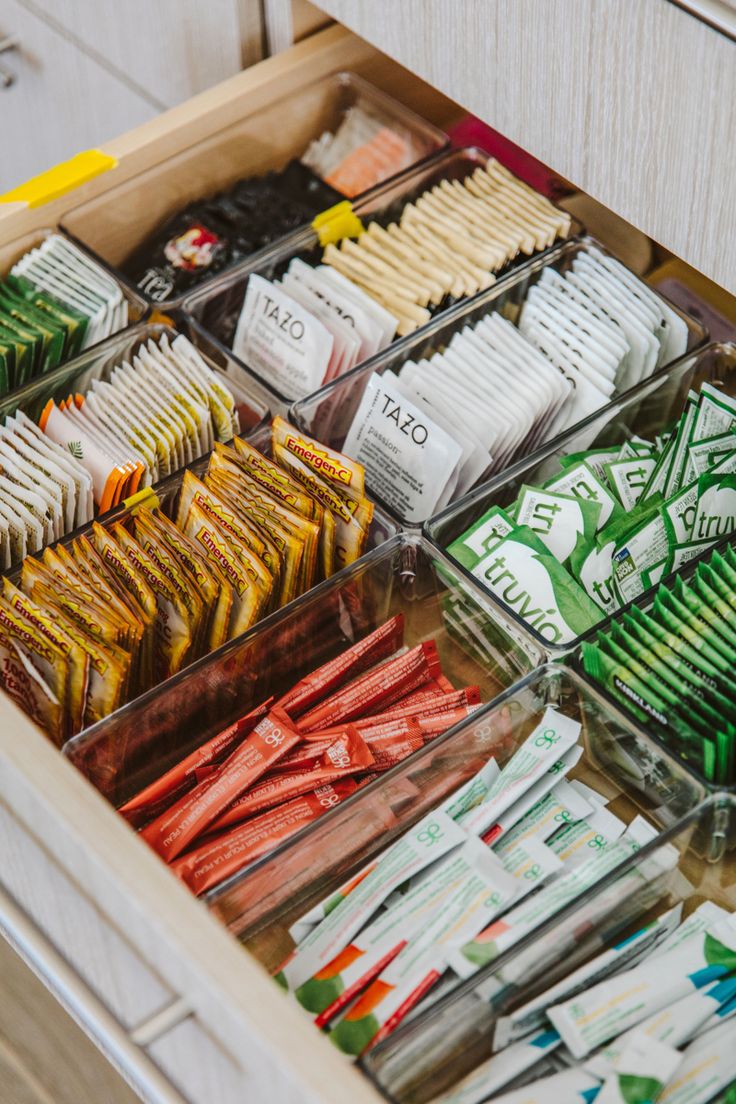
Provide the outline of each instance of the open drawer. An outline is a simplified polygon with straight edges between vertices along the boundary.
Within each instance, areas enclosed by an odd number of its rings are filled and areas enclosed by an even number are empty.
[[[380,1097],[359,1073],[346,1067],[330,1046],[316,1038],[262,969],[172,876],[95,790],[5,696],[0,698],[0,929],[145,1100],[171,1104],[270,1100],[277,1104],[336,1104],[349,1098],[357,1104],[376,1102]],[[210,90],[105,147],[118,160],[115,167],[69,193],[36,208],[0,205],[0,247],[62,220],[66,212],[173,157],[206,136],[333,73],[349,68],[444,129],[460,113],[446,98],[342,28],[334,27]]]

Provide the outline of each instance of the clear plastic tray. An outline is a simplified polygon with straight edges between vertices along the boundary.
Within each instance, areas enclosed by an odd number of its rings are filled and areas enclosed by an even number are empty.
[[[604,252],[609,252],[591,237],[587,236],[577,240],[564,242],[553,247],[543,256],[528,263],[508,278],[480,295],[449,310],[417,333],[403,340],[400,344],[373,357],[355,369],[293,405],[290,415],[292,421],[307,432],[335,448],[341,449],[353,421],[369,378],[374,373],[381,375],[388,370],[398,372],[406,361],[427,358],[447,345],[454,334],[492,312],[498,312],[515,323],[529,291],[547,266],[564,273],[570,268],[576,256],[592,243]],[[688,328],[688,351],[692,352],[707,341],[707,331],[701,323],[675,306],[669,304],[685,321]],[[402,524],[409,527],[412,523],[402,518]]]
[[[729,396],[736,396],[736,344],[718,344],[712,343],[696,354],[681,358],[549,445],[469,494],[425,523],[424,532],[435,545],[448,554],[449,545],[494,505],[505,507],[513,503],[523,484],[540,485],[560,472],[559,458],[584,449],[622,444],[636,434],[649,438],[664,430],[682,412],[689,389],[699,392],[705,381],[720,386]],[[509,607],[489,594],[490,599],[497,602],[543,647],[549,657],[560,657],[571,653],[594,629],[566,643],[552,644],[528,625]],[[475,578],[459,564],[457,569],[470,578]]]
[[[658,827],[667,827],[702,800],[706,791],[684,768],[568,668],[550,664],[531,672],[470,718],[328,814],[312,828],[287,843],[209,895],[210,908],[269,970],[275,970],[294,946],[287,928],[314,904],[328,896],[397,837],[478,771],[492,755],[503,765],[538,722],[540,714],[551,703],[583,724],[584,755],[570,776],[582,779],[606,794],[614,814],[629,822],[640,810]]]
[[[98,197],[70,211],[63,219],[64,229],[102,259],[121,281],[133,286],[122,270],[128,257],[165,221],[192,202],[212,196],[233,186],[236,182],[283,168],[290,160],[300,158],[311,142],[326,130],[335,131],[348,110],[358,103],[406,135],[411,142],[412,164],[420,162],[448,145],[447,135],[402,104],[352,73],[337,72],[268,105],[249,103],[245,117],[201,139],[182,152],[158,164]],[[165,311],[181,305],[182,295],[144,296],[147,301]],[[335,191],[333,203],[341,198]]]
[[[75,393],[85,393],[94,379],[108,379],[114,367],[135,356],[139,347],[150,339],[157,340],[165,333],[171,342],[181,330],[162,322],[143,322],[126,329],[83,352],[77,357],[26,384],[0,399],[0,419],[20,409],[33,420],[38,420],[47,402],[52,399],[59,401]],[[208,342],[200,345],[195,334],[190,334],[190,338],[213,369],[233,393],[238,411],[243,434],[249,434],[265,423],[270,412],[248,374],[232,356]]]
[[[68,238],[60,229],[43,228],[11,241],[0,247],[0,282],[18,260],[36,247],[53,234]],[[148,314],[149,308],[143,297],[134,289],[130,287],[122,280],[115,278],[128,305],[128,327],[138,323]],[[83,253],[99,264],[99,260],[87,249],[79,245]],[[103,343],[99,342],[84,349],[84,354]],[[38,377],[38,380],[48,378],[48,374]],[[101,268],[106,272],[108,267],[102,263]],[[8,396],[1,396],[3,403]]]
[[[445,1092],[492,1054],[493,1033],[498,1019],[544,991],[590,958],[620,941],[666,910],[682,903],[684,917],[707,899],[731,910],[736,909],[736,864],[734,832],[736,821],[736,798],[720,794],[706,800],[574,904],[548,920],[522,942],[424,1012],[407,1022],[363,1059],[363,1067],[387,1100],[400,1104],[422,1104]],[[631,873],[637,870],[651,876],[656,861],[665,855],[665,848],[674,848],[676,862],[671,870],[648,883],[649,892],[632,892]],[[503,1092],[555,1070],[541,1067],[505,1087]],[[497,991],[492,1000],[486,995],[491,987]]]
[[[664,739],[646,722],[634,718],[629,708],[583,670],[581,650],[579,646],[567,662],[580,674],[583,680],[594,686],[603,698],[616,706],[635,723],[650,735],[651,739],[658,743],[672,755],[679,754],[670,742]],[[603,620],[586,638],[594,639],[599,631],[608,632],[610,627],[620,622],[621,617],[635,606],[646,612],[650,609],[659,584]],[[729,546],[736,545],[736,533],[731,533],[712,546],[709,550],[682,566],[678,571],[666,578],[673,579],[675,574],[685,582],[695,573],[699,564],[705,561],[716,551],[722,552]],[[683,758],[686,767],[708,791],[732,793],[736,797],[736,782],[729,786],[713,783],[704,776],[701,763]]]
[[[463,582],[448,562],[418,535],[399,534],[237,639],[67,743],[63,752],[113,804],[120,805],[178,760],[271,694],[281,695],[305,674],[340,653],[397,612],[405,616],[404,642],[411,647],[429,638],[436,639],[443,670],[454,686],[478,685],[486,703],[537,666],[542,655],[526,636],[519,635],[504,615],[489,609],[474,587]],[[251,892],[249,879],[238,874],[216,894],[220,913],[273,907],[272,893],[281,901],[298,892],[303,880],[314,878],[314,869],[284,856],[280,874],[268,892]],[[359,792],[360,801],[350,800],[342,807],[354,824],[340,845],[343,860],[359,847],[358,833],[366,831],[366,809],[374,845],[387,827],[384,815],[372,821],[370,812],[385,803],[386,786],[406,768],[401,766]],[[483,662],[471,655],[466,642],[453,635],[445,614],[445,603],[462,601],[468,637],[483,635]],[[432,795],[416,792],[417,811]],[[439,752],[442,740],[430,745]]]
[[[226,349],[231,349],[250,274],[255,272],[270,279],[279,277],[294,256],[303,256],[318,263],[321,253],[315,232],[310,227],[277,245],[271,252],[233,269],[204,288],[194,292],[184,300],[183,308]],[[418,168],[407,172],[353,204],[353,210],[361,219],[397,217],[404,205],[443,179],[462,180],[480,166],[485,166],[492,155],[474,147],[445,151]],[[523,257],[516,260],[498,273],[494,293],[506,276],[531,262]],[[428,331],[424,329],[394,342],[391,348],[397,351]],[[438,308],[437,316],[428,325],[433,328],[437,319],[443,318],[456,307],[449,300]],[[264,380],[281,402],[288,405],[298,396],[283,393]],[[487,298],[488,292],[481,292],[478,296],[462,301],[466,305]],[[557,246],[553,245],[536,256],[544,257]],[[581,227],[573,220],[571,232],[576,233]]]

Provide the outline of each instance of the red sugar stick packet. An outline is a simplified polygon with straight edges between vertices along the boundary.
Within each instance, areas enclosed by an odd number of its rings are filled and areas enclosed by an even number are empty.
[[[118,811],[136,827],[159,814],[162,806],[172,802],[199,780],[198,772],[220,763],[239,741],[249,734],[267,713],[274,698],[270,698],[186,756],[121,806]]]
[[[298,717],[307,709],[337,687],[393,653],[403,645],[404,617],[400,614],[391,618],[367,636],[296,683],[275,705],[287,710],[293,718]]]
[[[141,833],[146,842],[169,863],[179,854],[219,816],[221,812],[263,775],[302,739],[284,710],[274,706],[212,776],[208,778],[145,828]]]
[[[441,673],[440,664],[435,641],[427,641],[411,649],[407,652],[372,669],[340,690],[304,715],[298,723],[299,731],[308,732],[322,729],[371,714],[387,707]]]
[[[190,888],[196,895],[200,895],[269,851],[357,791],[358,785],[351,777],[329,784],[252,819],[208,841],[175,861],[171,868]]]

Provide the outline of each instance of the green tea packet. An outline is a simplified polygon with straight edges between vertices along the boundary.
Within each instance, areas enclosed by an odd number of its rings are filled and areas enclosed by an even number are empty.
[[[30,330],[39,334],[41,342],[41,356],[38,371],[44,372],[58,365],[62,359],[66,335],[63,329],[31,304],[12,293],[6,284],[0,284],[0,307],[4,312],[20,322]]]
[[[545,482],[544,486],[546,490],[598,503],[601,508],[597,524],[598,531],[611,521],[616,520],[623,515],[621,504],[611,492],[605,481],[601,479],[591,465],[582,460],[574,464],[565,466],[563,473]]]
[[[701,440],[693,440],[688,447],[688,456],[685,471],[684,482],[690,482],[716,465],[723,458],[736,450],[736,433],[732,429],[724,433],[720,433]]]
[[[492,552],[476,565],[472,573],[489,591],[550,643],[563,644],[586,632],[600,620],[600,610],[579,585],[574,581],[535,533],[529,527],[520,525],[500,541]]]
[[[579,545],[588,545],[595,535],[602,507],[600,503],[554,492],[547,489],[524,485],[520,490],[514,515],[517,525],[526,526],[534,532],[560,563],[566,562]]]
[[[698,498],[692,532],[693,540],[710,540],[714,542],[736,529],[736,471],[711,472],[700,475],[697,481],[698,489]]]
[[[9,274],[5,279],[4,283],[15,295],[29,303],[63,328],[65,332],[65,342],[63,356],[65,360],[74,357],[82,350],[89,320],[87,316],[70,305],[64,303],[36,286],[24,277],[20,277]]]
[[[471,572],[480,560],[493,550],[502,539],[510,534],[514,528],[514,523],[505,510],[498,506],[494,506],[477,521],[448,547],[448,553]]]

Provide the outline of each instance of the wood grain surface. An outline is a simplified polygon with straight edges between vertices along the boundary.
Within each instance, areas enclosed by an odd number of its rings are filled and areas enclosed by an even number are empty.
[[[666,0],[464,0],[404,0],[399,4],[369,0],[322,0],[322,8],[467,108],[614,211],[729,290],[736,291],[736,175],[733,171],[733,145],[736,132],[736,42]]]

